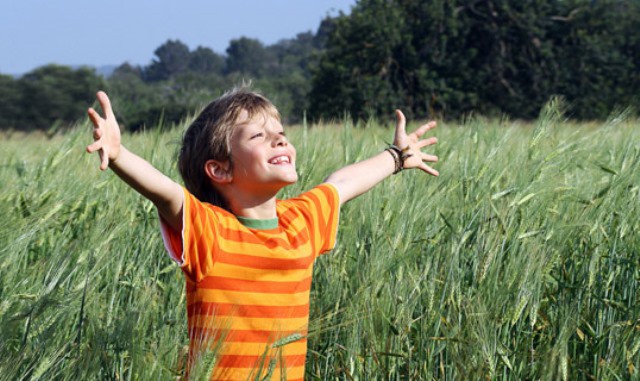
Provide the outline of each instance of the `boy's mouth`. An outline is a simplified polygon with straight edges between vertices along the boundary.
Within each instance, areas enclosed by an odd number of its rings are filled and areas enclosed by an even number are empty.
[[[270,165],[271,164],[277,165],[282,164],[290,164],[291,162],[290,157],[285,155],[281,155],[283,156],[278,156],[273,158],[268,161]]]

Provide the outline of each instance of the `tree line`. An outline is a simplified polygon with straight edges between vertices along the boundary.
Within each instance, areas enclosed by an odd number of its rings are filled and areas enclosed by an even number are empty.
[[[298,122],[305,116],[313,120],[339,118],[347,115],[353,118],[388,116],[394,108],[401,108],[411,117],[461,118],[471,113],[529,119],[536,117],[543,104],[553,95],[566,98],[569,116],[579,119],[605,118],[615,109],[639,106],[640,70],[640,0],[526,0],[440,0],[426,1],[404,0],[361,0],[348,13],[324,18],[315,33],[310,31],[265,47],[259,40],[243,37],[231,40],[224,55],[202,46],[192,50],[179,40],[169,40],[155,50],[153,61],[144,67],[123,63],[106,79],[92,69],[47,65],[17,78],[0,74],[0,127],[22,130],[49,129],[53,126],[65,126],[82,117],[96,90],[102,88],[111,93],[120,119],[129,130],[179,121],[234,85],[249,79],[276,104],[288,122]]]
[[[161,121],[166,124],[179,121],[235,85],[248,81],[271,97],[284,115],[302,115],[308,107],[306,98],[311,82],[310,66],[312,59],[320,50],[325,27],[321,26],[317,33],[307,32],[266,47],[260,40],[243,37],[231,40],[224,56],[209,48],[200,46],[193,50],[179,40],[168,40],[155,50],[153,59],[146,67],[124,63],[119,66],[106,78],[96,73],[95,69],[89,67],[73,68],[53,64],[40,67],[18,78],[0,74],[0,128],[20,130],[49,130],[53,127],[65,128],[84,116],[86,109],[95,100],[95,92],[99,89],[105,89],[111,96],[117,116],[126,128],[134,131],[146,126],[155,126]]]

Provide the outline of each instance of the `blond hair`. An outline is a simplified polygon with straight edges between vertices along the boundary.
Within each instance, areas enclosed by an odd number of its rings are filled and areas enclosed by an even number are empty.
[[[246,112],[249,119],[261,114],[280,120],[280,114],[274,105],[264,96],[251,90],[246,86],[240,86],[227,92],[206,106],[188,128],[184,134],[178,162],[178,167],[186,187],[193,195],[201,201],[210,203],[228,210],[228,202],[214,186],[205,171],[205,165],[208,160],[213,160],[229,163],[229,170],[233,169],[230,141],[234,128],[242,111]]]

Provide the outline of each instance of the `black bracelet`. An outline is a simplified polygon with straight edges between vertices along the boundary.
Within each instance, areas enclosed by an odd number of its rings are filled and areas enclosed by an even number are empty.
[[[385,150],[389,152],[392,156],[394,160],[395,165],[395,169],[393,174],[396,174],[404,169],[404,161],[408,158],[412,156],[412,154],[408,152],[409,146],[405,147],[404,149],[400,149],[398,146],[391,144]]]
[[[395,167],[393,174],[397,174],[398,172],[402,171],[403,167],[402,152],[398,147],[394,145],[391,145],[384,150],[388,152],[391,154],[391,155],[394,161]]]

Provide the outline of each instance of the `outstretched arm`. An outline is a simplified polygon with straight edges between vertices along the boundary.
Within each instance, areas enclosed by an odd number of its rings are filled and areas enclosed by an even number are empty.
[[[394,157],[390,152],[384,151],[368,159],[347,166],[331,174],[325,181],[336,186],[342,204],[368,191],[384,179],[394,173],[396,166]],[[405,159],[400,161],[403,169],[417,168],[433,176],[439,176],[438,172],[424,162],[435,162],[439,159],[433,155],[423,153],[420,149],[437,143],[437,139],[433,137],[426,139],[420,139],[428,130],[436,127],[435,120],[423,125],[410,134],[406,134],[406,120],[401,110],[396,110],[396,125],[394,141],[394,145],[402,149]]]
[[[110,168],[124,181],[142,195],[154,203],[162,217],[167,221],[170,226],[178,231],[182,230],[182,215],[183,194],[181,186],[154,168],[151,164],[129,151],[121,145],[120,130],[108,97],[106,93],[101,91],[97,93],[97,98],[104,113],[104,118],[92,108],[88,109],[88,114],[94,126],[93,132],[94,142],[87,147],[87,152],[92,153],[98,151],[101,160],[100,169],[105,170]]]

